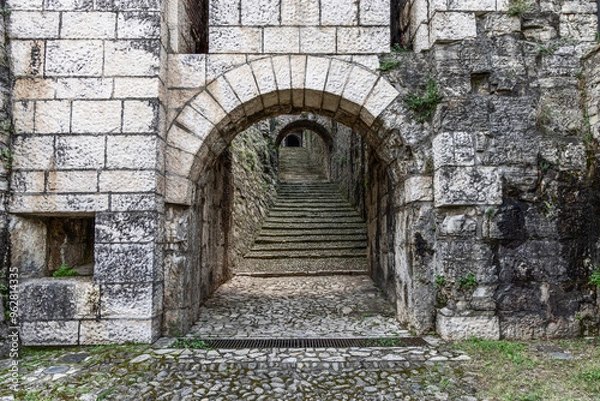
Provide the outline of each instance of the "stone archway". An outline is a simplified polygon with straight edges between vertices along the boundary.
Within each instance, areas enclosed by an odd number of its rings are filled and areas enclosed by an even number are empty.
[[[331,147],[333,143],[333,139],[330,132],[323,125],[316,121],[305,119],[300,119],[287,124],[283,127],[276,133],[275,140],[275,147],[279,146],[286,137],[292,133],[297,131],[308,130],[313,132],[317,134],[323,140],[327,147]]]
[[[167,146],[165,171],[167,176],[165,202],[170,203],[191,205],[192,189],[204,168],[210,165],[227,146],[236,134],[256,122],[279,114],[298,114],[304,110],[330,117],[362,134],[373,149],[379,149],[384,141],[396,141],[392,136],[392,127],[398,125],[397,120],[387,124],[379,117],[398,95],[398,91],[383,78],[361,66],[334,58],[296,55],[266,57],[237,67],[213,80],[199,93],[189,100],[170,126],[166,137]],[[387,164],[393,162],[393,155],[380,152],[380,159]]]
[[[376,158],[389,178],[389,199],[401,199],[392,191],[402,191],[406,171],[402,168],[406,153],[405,142],[398,128],[414,126],[405,112],[393,102],[400,93],[382,77],[360,65],[334,58],[310,56],[270,56],[241,65],[215,79],[188,101],[169,127],[166,139],[166,161],[165,166],[167,215],[175,225],[185,225],[184,231],[194,233],[194,226],[206,223],[199,215],[196,198],[204,196],[197,186],[197,182],[209,179],[211,169],[223,154],[234,137],[255,122],[280,115],[308,112],[327,117],[350,128],[362,136]],[[406,218],[393,207],[386,207],[387,217],[380,219],[376,216],[372,217],[392,227],[387,234],[391,242],[385,246],[390,267],[382,276],[389,282],[393,282],[392,290],[397,301],[399,319],[421,329],[432,329],[432,318],[422,320],[422,314],[414,310],[412,279],[409,269],[409,253],[402,249],[406,243]],[[164,326],[169,331],[173,326],[184,332],[194,318],[194,308],[201,303],[201,299],[187,300],[180,296],[180,289],[170,285],[169,273],[182,269],[194,276],[192,263],[198,263],[200,245],[186,246],[185,251],[172,253],[166,256]],[[324,136],[324,140],[328,143],[327,135],[309,122],[300,120],[288,129],[297,129],[302,125]],[[210,278],[227,276],[226,272],[209,273]],[[177,293],[177,301],[169,305],[170,292]],[[191,283],[199,283],[200,279],[191,279]]]

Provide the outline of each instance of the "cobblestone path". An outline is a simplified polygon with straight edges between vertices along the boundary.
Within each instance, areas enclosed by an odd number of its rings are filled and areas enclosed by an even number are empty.
[[[321,337],[345,337],[352,336],[367,337],[409,335],[407,331],[396,321],[394,309],[386,300],[368,276],[332,276],[278,277],[264,278],[258,277],[236,276],[217,290],[213,296],[202,307],[198,322],[189,334],[204,337],[263,337],[276,338]]]
[[[120,345],[36,350],[27,349],[23,354],[19,390],[15,393],[10,387],[9,360],[1,361],[0,388],[0,401],[9,400],[166,400],[171,401],[194,400],[319,400],[453,400],[474,401],[476,374],[463,371],[462,362],[469,359],[467,355],[447,347],[434,337],[424,337],[428,345],[417,347],[230,349],[174,348],[175,338],[164,338],[152,345]],[[237,277],[220,288],[202,309],[201,319],[187,336],[188,346],[200,337],[268,337],[287,338],[301,335],[305,337],[406,336],[410,334],[393,319],[393,309],[366,276],[318,276],[274,278]]]

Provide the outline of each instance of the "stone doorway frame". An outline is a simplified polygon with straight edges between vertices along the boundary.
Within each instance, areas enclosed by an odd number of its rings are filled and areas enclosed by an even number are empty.
[[[195,187],[205,171],[209,170],[236,135],[258,121],[281,115],[308,112],[328,117],[352,129],[361,135],[387,170],[396,192],[393,197],[401,204],[395,205],[394,266],[398,319],[421,332],[432,329],[435,323],[433,316],[427,316],[433,299],[414,300],[414,286],[426,285],[413,281],[409,250],[410,234],[407,214],[400,208],[407,202],[403,195],[404,183],[416,179],[431,183],[431,177],[410,176],[406,166],[410,151],[402,135],[404,127],[410,127],[411,132],[420,131],[422,135],[429,135],[421,125],[417,126],[409,117],[406,110],[394,102],[399,93],[385,78],[361,65],[332,57],[295,55],[265,57],[242,64],[217,77],[188,100],[169,126],[166,137],[165,184],[165,197],[166,209],[191,207],[194,203]],[[172,315],[165,307],[163,328],[175,326],[185,332],[192,322],[183,322],[181,315]],[[428,193],[418,197],[418,201],[433,202],[430,184]],[[165,282],[170,279],[165,272]],[[165,289],[165,299],[170,296]]]

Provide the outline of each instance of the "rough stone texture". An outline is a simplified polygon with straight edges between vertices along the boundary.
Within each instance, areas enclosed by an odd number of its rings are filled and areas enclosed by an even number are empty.
[[[15,313],[14,306],[5,301],[9,298],[9,292],[13,292],[14,283],[9,280],[14,277],[10,276],[11,257],[9,240],[10,232],[10,220],[8,212],[8,205],[10,189],[10,171],[12,167],[12,161],[10,145],[10,136],[16,129],[10,122],[14,112],[11,107],[11,93],[10,89],[12,77],[9,65],[6,48],[6,14],[0,18],[0,285],[4,290],[0,291],[1,300],[0,305],[0,349],[0,359],[9,353],[8,325],[14,325],[11,319],[6,318],[5,312]]]
[[[403,1],[400,22],[404,44],[418,53],[389,53],[390,25],[387,1],[335,2],[288,0],[224,1],[211,5],[209,51],[223,54],[167,56],[167,52],[194,49],[185,3],[133,0],[116,4],[110,2],[30,1],[12,4],[9,38],[10,66],[15,78],[10,100],[0,101],[0,122],[12,104],[14,135],[2,158],[10,164],[13,183],[10,211],[15,216],[13,245],[12,266],[50,282],[47,253],[32,250],[49,248],[44,220],[94,218],[94,278],[102,287],[106,316],[97,321],[74,318],[61,326],[54,321],[28,322],[22,335],[33,343],[55,341],[73,325],[80,328],[80,338],[64,335],[63,342],[149,341],[163,331],[184,332],[196,319],[200,303],[227,278],[233,257],[231,207],[235,198],[229,145],[235,136],[259,121],[281,115],[314,113],[349,127],[338,138],[337,154],[352,162],[336,173],[350,200],[366,210],[370,269],[375,282],[396,302],[398,318],[420,333],[436,327],[437,313],[446,336],[456,336],[461,325],[474,332],[481,325],[505,338],[570,336],[598,331],[598,295],[588,278],[600,263],[597,155],[599,86],[598,53],[593,35],[597,24],[594,5],[546,2],[518,18],[507,15],[507,5],[485,1]],[[437,83],[443,100],[419,123],[406,99],[424,96],[431,81]],[[65,252],[78,256],[84,243],[66,241]],[[6,172],[0,167],[0,199],[7,199]],[[122,306],[130,300],[136,306],[137,320]],[[0,226],[6,222],[6,207],[0,211]],[[374,59],[382,52],[380,71]],[[116,255],[123,255],[111,274]],[[4,66],[0,75],[9,81]]]
[[[276,154],[268,123],[264,122],[251,127],[238,135],[232,142],[230,147],[234,180],[233,184],[234,198],[233,202],[232,219],[234,225],[232,243],[233,259],[232,264],[236,265],[239,260],[250,248],[274,199],[277,181]]]

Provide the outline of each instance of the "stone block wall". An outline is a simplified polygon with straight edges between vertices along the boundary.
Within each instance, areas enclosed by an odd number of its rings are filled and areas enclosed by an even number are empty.
[[[410,0],[403,3],[400,24],[404,41],[407,46],[411,45],[418,52],[430,49],[435,43],[445,43],[475,38],[478,34],[479,16],[489,13],[485,28],[499,34],[522,31],[528,39],[544,41],[560,35],[574,40],[593,41],[595,33],[594,25],[596,18],[596,1],[580,0],[561,3],[550,0],[538,2],[531,1],[491,0],[474,1],[466,0],[457,1],[449,0]]]
[[[210,1],[208,23],[209,53],[244,54],[270,53],[297,54],[369,54],[389,52],[390,46],[390,7],[389,0],[362,0],[358,2],[345,0],[325,2],[314,0],[228,0],[224,1]],[[185,10],[187,4],[181,0],[173,9],[169,24],[172,48],[176,52],[181,52],[186,48],[184,31],[189,29],[189,22],[179,10]]]
[[[571,336],[586,332],[597,323],[596,290],[587,282],[596,253],[597,236],[596,147],[588,133],[582,89],[592,94],[597,88],[585,76],[594,76],[591,58],[586,69],[580,58],[595,45],[590,33],[597,27],[594,15],[597,6],[592,2],[563,4],[549,3],[531,5],[529,12],[511,16],[504,12],[472,13],[477,35],[457,42],[438,40],[429,51],[414,55],[399,56],[402,66],[389,73],[391,81],[413,93],[423,93],[427,80],[436,79],[444,96],[433,118],[424,125],[432,135],[430,145],[420,137],[413,137],[406,143],[414,155],[423,155],[420,166],[407,160],[403,169],[418,174],[404,179],[404,192],[395,196],[405,202],[397,218],[406,222],[406,233],[397,232],[400,257],[396,264],[400,287],[412,282],[415,304],[406,308],[401,298],[404,291],[398,289],[399,309],[422,313],[417,322],[436,322],[438,334],[448,338],[462,338],[474,335],[491,338],[526,338]],[[595,105],[587,106],[593,116]],[[403,278],[405,270],[413,273]]]
[[[169,335],[182,335],[195,323],[202,303],[215,289],[232,276],[230,269],[234,257],[232,239],[233,223],[232,219],[234,184],[232,169],[232,158],[229,151],[224,151],[211,169],[206,172],[198,183],[195,204],[191,207],[169,204],[166,209],[166,237],[164,271],[164,315],[162,333]]]
[[[232,160],[233,190],[233,200],[232,219],[233,225],[232,242],[232,264],[235,265],[251,247],[276,196],[277,174],[277,155],[273,142],[268,121],[262,121],[241,133],[231,142],[230,149]]]
[[[28,225],[28,230],[12,230],[14,244],[27,243],[24,232],[29,232],[50,247],[52,239],[44,237],[44,225],[31,222],[51,216],[55,219],[91,219],[93,240],[93,279],[39,277],[50,273],[55,263],[44,255],[39,256],[38,278],[24,284],[22,291],[38,291],[41,297],[51,299],[61,292],[56,287],[86,288],[65,293],[97,292],[97,307],[92,314],[68,310],[49,315],[23,314],[22,338],[25,343],[63,344],[135,341],[149,341],[159,336],[162,316],[162,207],[162,138],[166,101],[163,85],[166,48],[162,45],[161,2],[131,1],[107,3],[38,0],[25,2],[9,1],[8,31],[11,66],[15,78],[13,92],[13,118],[15,134],[12,146],[13,161],[11,213],[15,215],[14,225]],[[25,270],[23,254],[12,252],[12,265]]]
[[[9,306],[4,297],[9,295],[9,268],[10,264],[9,225],[8,204],[9,200],[10,180],[9,170],[12,166],[12,153],[10,147],[10,140],[12,133],[10,88],[11,84],[11,78],[8,59],[6,51],[6,27],[4,15],[0,19],[0,144],[0,284],[2,301],[0,301],[0,359],[8,354],[10,348],[7,336],[10,319],[6,319],[5,311],[9,310]]]
[[[404,1],[401,25],[416,53],[389,53],[390,3],[373,0],[327,2],[251,0],[210,2],[209,54],[168,54],[191,50],[187,3],[131,0],[118,2],[11,1],[8,27],[10,66],[15,79],[11,94],[14,134],[12,140],[11,263],[23,272],[22,297],[33,294],[62,306],[51,310],[35,303],[24,306],[22,339],[28,344],[76,344],[154,340],[161,332],[182,333],[192,324],[203,299],[228,277],[233,251],[231,211],[233,195],[232,158],[227,148],[233,138],[256,121],[290,113],[313,112],[347,125],[355,134],[340,132],[338,151],[353,158],[353,163],[338,171],[351,200],[362,197],[355,162],[366,165],[365,206],[374,279],[398,304],[398,317],[421,333],[435,327],[446,339],[468,336],[518,338],[571,336],[598,329],[598,296],[587,280],[598,260],[599,204],[597,164],[597,54],[580,59],[595,47],[596,2],[547,0],[516,11],[513,3],[478,1]],[[67,238],[66,253],[85,256],[88,241],[69,241],[66,228],[81,220],[94,244],[92,277],[48,278],[60,257],[52,242]],[[433,80],[443,97],[430,116],[417,122],[406,95],[424,95]],[[385,53],[380,61],[399,61],[394,68],[379,72],[378,53]],[[361,140],[369,146],[366,154],[359,151]],[[0,170],[0,195],[5,192]]]

